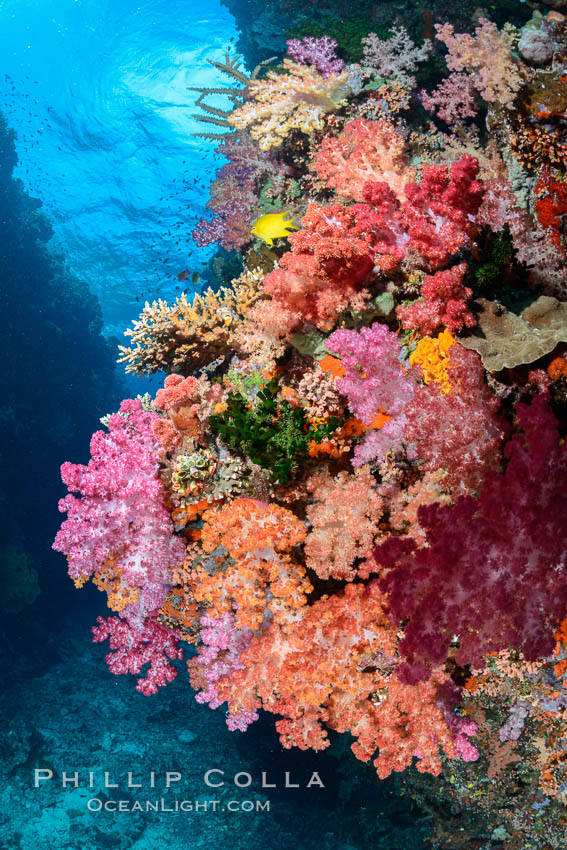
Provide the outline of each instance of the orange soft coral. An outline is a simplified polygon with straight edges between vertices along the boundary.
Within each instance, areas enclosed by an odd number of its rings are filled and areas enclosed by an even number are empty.
[[[368,467],[361,467],[352,475],[342,471],[335,480],[326,472],[313,477],[307,486],[317,501],[306,511],[313,528],[305,541],[306,565],[315,571],[319,577],[352,580],[356,575],[356,560],[363,558],[370,552],[382,513],[382,501],[375,488],[375,481]]]
[[[379,746],[380,752],[374,763],[381,778],[409,766],[416,756],[419,771],[439,774],[441,766],[441,749],[449,759],[456,756],[456,747],[439,696],[439,689],[447,680],[446,675],[438,672],[425,686],[411,687],[400,683],[393,672],[397,663],[397,635],[384,610],[382,597],[377,585],[349,584],[343,591],[328,598],[324,596],[312,605],[275,622],[255,637],[239,658],[243,667],[220,681],[217,688],[220,699],[228,701],[229,713],[253,712],[260,708],[283,716],[276,724],[283,746],[320,750],[329,746],[326,727],[340,732],[349,731],[358,739],[352,748],[358,758],[367,762]]]
[[[233,562],[223,571],[211,575],[202,567],[196,567],[192,577],[195,600],[206,603],[213,608],[212,616],[219,616],[232,610],[234,603],[237,607],[236,627],[259,628],[267,608],[274,613],[282,610],[299,608],[305,604],[307,595],[312,589],[303,568],[286,553],[304,540],[306,531],[302,522],[291,512],[276,505],[269,505],[253,499],[239,498],[219,509],[212,509],[203,514],[202,546],[205,552],[211,553],[220,547],[227,551]]]

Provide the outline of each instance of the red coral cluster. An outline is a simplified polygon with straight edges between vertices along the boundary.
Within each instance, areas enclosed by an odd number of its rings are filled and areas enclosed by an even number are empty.
[[[544,398],[539,395],[530,406],[519,404],[516,412],[523,433],[517,433],[506,445],[507,466],[504,473],[486,471],[479,497],[462,496],[451,506],[428,505],[419,509],[419,523],[426,532],[427,544],[419,549],[415,541],[398,537],[389,539],[374,550],[379,569],[387,571],[378,582],[387,596],[392,616],[399,622],[404,621],[404,637],[399,647],[406,661],[399,671],[405,682],[416,682],[427,678],[432,668],[446,660],[450,645],[454,642],[456,663],[483,668],[485,655],[507,648],[521,650],[529,661],[551,654],[554,647],[554,634],[567,609],[567,589],[565,557],[567,542],[567,498],[564,487],[567,470],[567,443],[561,442],[557,423]]]

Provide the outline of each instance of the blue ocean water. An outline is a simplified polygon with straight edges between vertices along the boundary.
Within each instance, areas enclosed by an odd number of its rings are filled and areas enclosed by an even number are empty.
[[[236,37],[235,23],[228,11],[215,0],[151,0],[6,0],[0,4],[0,107],[18,135],[16,145],[21,160],[16,172],[29,192],[42,201],[56,233],[52,244],[63,252],[70,269],[85,281],[101,302],[106,333],[120,336],[146,298],[171,297],[178,285],[176,274],[185,269],[199,270],[211,255],[211,249],[197,249],[190,237],[194,224],[203,214],[212,172],[220,164],[212,143],[190,136],[201,128],[192,117],[195,95],[188,87],[218,84],[218,72],[205,61],[220,58]]]
[[[105,648],[91,643],[90,629],[100,611],[100,596],[92,587],[76,592],[51,544],[60,520],[56,501],[63,493],[57,469],[63,460],[87,461],[89,438],[101,415],[115,408],[125,394],[122,376],[114,369],[115,347],[106,338],[122,333],[146,298],[171,297],[178,288],[177,273],[186,268],[199,270],[213,251],[194,247],[189,232],[204,212],[208,186],[219,163],[211,143],[190,137],[199,127],[191,117],[193,96],[186,87],[214,84],[219,78],[205,59],[220,58],[237,33],[233,19],[218,2],[189,0],[6,0],[0,4],[0,109],[17,138],[0,122],[0,353],[2,358],[0,421],[0,566],[7,574],[22,557],[38,573],[40,594],[33,604],[4,613],[0,627],[0,777],[0,846],[6,850],[57,850],[223,848],[302,848],[418,850],[422,845],[411,802],[398,797],[394,781],[377,787],[374,770],[351,759],[347,741],[337,741],[326,754],[283,751],[271,722],[262,720],[246,735],[228,732],[223,714],[196,704],[181,663],[177,681],[154,697],[140,696],[129,677],[113,677],[104,663]],[[86,801],[114,797],[128,801],[164,798],[165,810],[147,814],[90,812]],[[218,798],[222,810],[175,811],[176,799],[201,803]],[[203,780],[210,768],[225,771],[226,786],[212,789]],[[305,783],[316,769],[326,790],[305,792]],[[242,802],[269,799],[271,811],[246,811]],[[34,788],[34,770],[53,771],[53,778]],[[167,791],[165,772],[180,771],[182,780]],[[251,776],[251,788],[236,786],[233,776]],[[127,392],[144,391],[144,383],[132,381]],[[128,788],[128,771],[143,788]],[[262,772],[276,789],[261,789]],[[285,772],[300,788],[285,789]],[[63,771],[71,778],[62,788]],[[118,792],[104,786],[118,782]]]

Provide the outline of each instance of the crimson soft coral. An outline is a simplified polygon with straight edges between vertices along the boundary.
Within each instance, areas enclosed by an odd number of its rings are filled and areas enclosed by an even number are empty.
[[[555,630],[567,614],[567,497],[564,484],[567,473],[567,443],[561,442],[555,419],[544,397],[538,396],[529,407],[519,403],[516,414],[523,433],[517,433],[505,446],[508,464],[503,474],[487,471],[479,498],[464,495],[452,506],[433,505],[419,508],[419,521],[426,534],[427,545],[420,549],[413,539],[391,538],[375,549],[376,560],[384,574],[379,583],[388,596],[392,618],[404,624],[404,638],[400,647],[408,662],[399,670],[407,683],[427,679],[433,667],[445,661],[453,635],[458,641],[455,658],[457,663],[482,668],[485,654],[508,648],[520,649],[528,661],[547,656],[553,651]]]

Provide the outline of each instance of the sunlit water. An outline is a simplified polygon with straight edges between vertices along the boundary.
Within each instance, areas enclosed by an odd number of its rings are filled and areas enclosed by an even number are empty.
[[[29,192],[42,200],[55,230],[54,245],[64,253],[71,269],[87,282],[101,300],[107,333],[121,335],[146,298],[171,297],[179,286],[176,275],[185,269],[199,270],[211,254],[211,249],[197,249],[191,239],[191,230],[204,211],[208,185],[219,162],[214,143],[190,136],[203,128],[192,117],[195,95],[188,87],[218,84],[218,74],[205,59],[219,59],[235,36],[234,20],[216,0],[152,0],[8,0],[0,3],[0,55],[2,59],[0,106],[18,135],[19,175]]]

